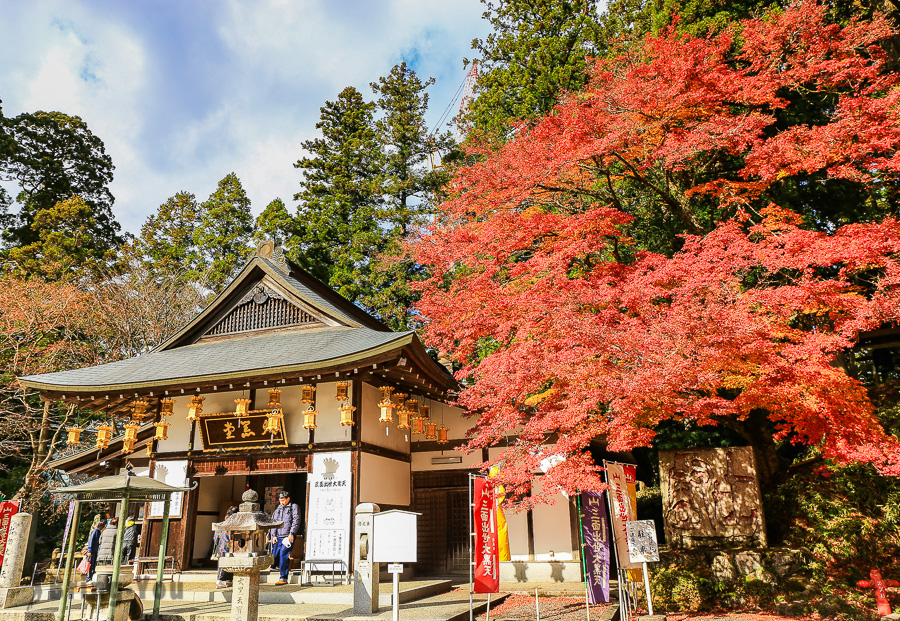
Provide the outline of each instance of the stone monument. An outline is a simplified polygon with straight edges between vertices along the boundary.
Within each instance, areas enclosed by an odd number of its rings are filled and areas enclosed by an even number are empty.
[[[32,603],[34,592],[33,586],[20,586],[29,537],[31,529],[32,515],[28,513],[18,513],[12,516],[8,532],[6,550],[2,565],[0,569],[0,609],[13,607]]]
[[[672,548],[693,548],[703,546],[741,545],[766,546],[766,539],[761,497],[752,447],[730,447],[726,448],[706,448],[659,451],[664,524],[667,541]]]
[[[374,526],[373,518],[376,513],[380,512],[380,506],[370,503],[361,503],[356,508],[355,530],[356,534],[354,561],[354,613],[358,615],[378,613],[379,607],[379,599],[380,587],[379,564],[373,562],[371,557],[372,549]]]
[[[234,574],[231,619],[235,621],[257,621],[258,615],[260,572],[270,567],[275,559],[266,552],[267,530],[284,525],[283,522],[273,520],[260,509],[257,493],[251,489],[244,492],[239,510],[222,522],[212,524],[213,531],[221,530],[228,532],[231,538],[227,551],[219,557],[218,567]]]

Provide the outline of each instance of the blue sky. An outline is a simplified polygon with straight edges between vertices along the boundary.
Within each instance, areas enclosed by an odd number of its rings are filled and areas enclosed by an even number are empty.
[[[350,84],[372,99],[370,84],[401,60],[411,63],[421,78],[434,77],[438,81],[430,89],[430,123],[435,124],[465,78],[462,58],[472,56],[471,39],[487,35],[489,26],[480,18],[484,8],[478,0],[153,0],[4,2],[4,16],[0,23],[0,97],[6,117],[37,110],[55,110],[82,117],[94,133],[103,140],[116,168],[112,191],[116,199],[114,213],[125,230],[137,234],[144,219],[170,196],[185,189],[204,201],[224,175],[235,171],[248,193],[255,215],[278,196],[291,208],[301,174],[291,165],[303,155],[300,142],[315,137],[320,107]]]

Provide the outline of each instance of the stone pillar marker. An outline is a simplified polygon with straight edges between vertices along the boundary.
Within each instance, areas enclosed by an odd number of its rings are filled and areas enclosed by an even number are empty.
[[[234,574],[233,584],[231,620],[236,621],[257,621],[258,617],[260,571],[271,566],[274,560],[273,556],[266,553],[266,538],[267,530],[283,525],[281,521],[274,521],[261,511],[258,502],[258,494],[253,490],[246,490],[242,497],[243,502],[239,507],[239,511],[222,522],[213,524],[211,529],[227,531],[231,537],[227,553],[219,557],[218,567]]]
[[[20,586],[31,528],[32,520],[32,515],[28,513],[17,513],[11,518],[7,540],[6,550],[0,574],[0,609],[31,603],[34,591],[33,586]]]
[[[363,503],[356,506],[354,557],[354,615],[378,613],[379,607],[379,564],[371,562],[372,544],[372,535],[374,531],[374,514],[380,512],[380,507],[372,503]]]

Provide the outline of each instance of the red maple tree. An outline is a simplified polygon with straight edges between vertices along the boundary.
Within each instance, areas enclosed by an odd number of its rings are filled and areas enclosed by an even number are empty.
[[[478,414],[469,448],[503,445],[501,477],[511,495],[524,492],[541,462],[554,455],[566,458],[548,471],[544,489],[582,490],[603,488],[588,449],[593,438],[603,437],[613,451],[648,445],[662,420],[732,427],[753,442],[764,481],[774,476],[774,441],[785,438],[819,447],[826,459],[871,462],[886,474],[900,475],[900,445],[878,425],[864,387],[839,365],[839,354],[852,348],[859,333],[900,319],[900,224],[893,219],[845,226],[827,233],[805,230],[798,215],[772,201],[770,189],[786,177],[813,174],[863,183],[875,196],[888,190],[900,163],[899,77],[886,71],[876,41],[891,31],[883,20],[846,26],[826,25],[822,8],[809,1],[705,40],[669,31],[636,44],[615,58],[596,62],[589,88],[566,99],[552,114],[499,149],[484,149],[482,160],[459,171],[436,220],[410,247],[415,260],[429,269],[419,305],[427,342],[461,364],[461,405]],[[650,252],[635,241],[643,218],[656,209],[689,233],[668,253]],[[796,92],[821,94],[827,103],[817,124],[784,124],[782,115]],[[761,416],[775,423],[775,436],[759,437]]]

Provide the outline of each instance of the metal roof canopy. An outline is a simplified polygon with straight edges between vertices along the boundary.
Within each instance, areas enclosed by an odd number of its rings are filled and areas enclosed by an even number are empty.
[[[60,602],[56,617],[57,621],[63,621],[66,617],[66,611],[68,604],[68,592],[74,557],[76,533],[82,504],[86,502],[119,502],[121,507],[113,560],[113,572],[111,578],[108,612],[108,621],[114,621],[123,545],[123,538],[129,503],[160,501],[164,502],[163,520],[154,596],[153,619],[159,619],[159,612],[162,589],[162,578],[168,533],[170,501],[173,493],[189,491],[197,487],[197,482],[191,487],[174,487],[147,477],[134,475],[130,463],[127,467],[126,474],[103,477],[83,484],[52,489],[51,493],[74,495],[76,503],[73,517]]]

